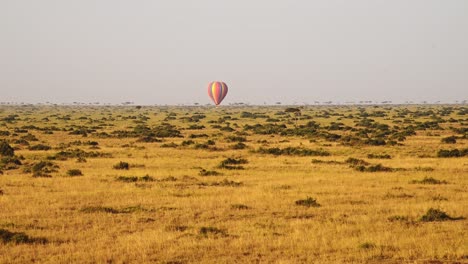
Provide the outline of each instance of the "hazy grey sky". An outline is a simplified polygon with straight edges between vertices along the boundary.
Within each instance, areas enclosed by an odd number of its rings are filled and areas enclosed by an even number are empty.
[[[102,102],[117,103],[128,101],[145,104],[209,103],[206,87],[211,80],[224,80],[231,88],[224,102],[273,103],[280,100],[285,103],[323,101],[391,100],[400,102],[408,100],[451,101],[468,99],[468,0],[242,0],[199,0],[195,1],[159,0],[54,0],[0,0],[0,101],[35,102]]]

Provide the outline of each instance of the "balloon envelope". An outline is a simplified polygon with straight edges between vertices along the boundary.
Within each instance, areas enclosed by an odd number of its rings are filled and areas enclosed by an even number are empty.
[[[223,82],[211,82],[208,86],[208,94],[215,104],[215,105],[219,105],[225,97],[228,91],[228,89],[227,85]]]

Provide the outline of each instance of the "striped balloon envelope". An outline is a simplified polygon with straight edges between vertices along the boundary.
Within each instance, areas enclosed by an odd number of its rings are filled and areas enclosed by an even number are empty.
[[[228,90],[228,89],[227,85],[223,82],[211,82],[208,86],[208,94],[215,104],[217,106],[220,104],[227,94]]]

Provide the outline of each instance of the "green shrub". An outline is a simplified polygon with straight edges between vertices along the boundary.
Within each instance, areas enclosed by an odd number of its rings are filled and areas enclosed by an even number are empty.
[[[10,170],[17,169],[22,163],[20,159],[16,156],[5,156],[0,158],[0,169],[5,170]]]
[[[172,142],[170,143],[166,143],[161,145],[161,148],[177,148],[178,146],[176,143]]]
[[[186,140],[182,142],[181,145],[182,146],[187,146],[195,144],[196,143],[192,140]]]
[[[243,185],[243,183],[242,182],[238,182],[227,180],[229,179],[224,179],[223,181],[217,182],[213,182],[209,184],[203,183],[199,184],[202,186],[217,186],[234,187],[238,187]]]
[[[151,182],[156,180],[152,177],[148,175],[142,177],[130,176],[120,176],[116,178],[116,181],[127,182],[127,183],[136,182]]]
[[[29,147],[29,150],[38,151],[46,151],[51,149],[51,147],[46,145],[41,144],[37,144],[39,145],[36,145]]]
[[[72,177],[75,176],[83,176],[83,174],[81,170],[77,169],[71,169],[67,171],[67,175]]]
[[[388,221],[393,222],[409,222],[409,217],[405,216],[398,215],[387,217]]]
[[[319,207],[322,206],[318,203],[317,203],[316,199],[315,199],[311,197],[307,197],[306,199],[300,200],[295,201],[295,204],[298,205],[308,207]]]
[[[34,178],[35,177],[51,177],[50,173],[57,172],[57,169],[59,169],[59,166],[52,162],[48,161],[42,161],[35,163],[31,166],[25,169],[25,172],[32,172]]]
[[[26,244],[37,243],[44,244],[48,241],[44,238],[33,238],[21,232],[12,232],[5,229],[0,229],[0,241],[4,244],[10,243],[17,244]]]
[[[366,156],[370,159],[391,159],[392,157],[388,154],[369,154]]]
[[[250,209],[250,207],[243,204],[232,204],[231,207],[231,209],[241,210],[245,210]]]
[[[238,143],[233,145],[229,148],[236,150],[244,149],[248,146],[247,145],[241,142]]]
[[[210,171],[203,169],[202,168],[199,172],[199,175],[202,176],[218,176],[222,174],[216,171]]]
[[[85,207],[80,210],[81,212],[86,213],[101,213],[118,214],[119,212],[119,211],[115,209],[110,207],[95,206],[91,206],[89,207]]]
[[[442,149],[438,151],[437,156],[438,157],[444,158],[457,157],[463,157],[468,155],[468,148],[467,148],[459,150],[459,149],[446,150]]]
[[[3,141],[0,141],[0,156],[5,157],[10,157],[14,156],[14,150],[5,140],[1,140]]]
[[[446,184],[449,182],[445,181],[438,180],[432,177],[425,177],[421,180],[413,180],[409,182],[412,184]]]
[[[455,136],[451,136],[443,138],[441,140],[442,143],[451,144],[456,144],[457,140],[456,141],[457,137]]]
[[[345,162],[349,164],[351,165],[349,166],[366,166],[371,164],[361,159],[356,159],[358,158],[349,157],[351,158],[348,158]]]
[[[226,231],[215,227],[201,227],[199,230],[199,234],[203,236],[214,235],[227,236],[227,235]]]
[[[321,149],[315,150],[305,148],[295,147],[288,147],[283,149],[277,148],[279,147],[275,147],[273,148],[261,148],[256,152],[263,154],[269,154],[277,156],[279,155],[300,156],[330,156],[330,153],[326,151]]]
[[[420,221],[425,222],[444,221],[455,220],[459,220],[464,218],[462,217],[457,217],[455,218],[450,216],[445,212],[442,211],[438,209],[430,208],[422,217],[421,215]]]
[[[129,163],[120,161],[119,163],[114,165],[113,168],[117,170],[129,170],[130,167]]]
[[[361,249],[371,249],[376,248],[376,245],[374,243],[368,242],[366,242],[359,245],[360,250]]]
[[[242,170],[245,168],[242,166],[238,166],[242,164],[246,164],[249,162],[245,159],[241,158],[228,158],[224,160],[223,160],[218,167],[223,169],[234,170]]]

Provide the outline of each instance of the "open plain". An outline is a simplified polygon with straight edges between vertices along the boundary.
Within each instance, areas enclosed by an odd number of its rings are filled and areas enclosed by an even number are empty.
[[[185,107],[139,106],[104,106],[2,105],[0,112],[0,263],[357,263],[468,263],[468,141],[468,107],[461,105],[268,106]]]

